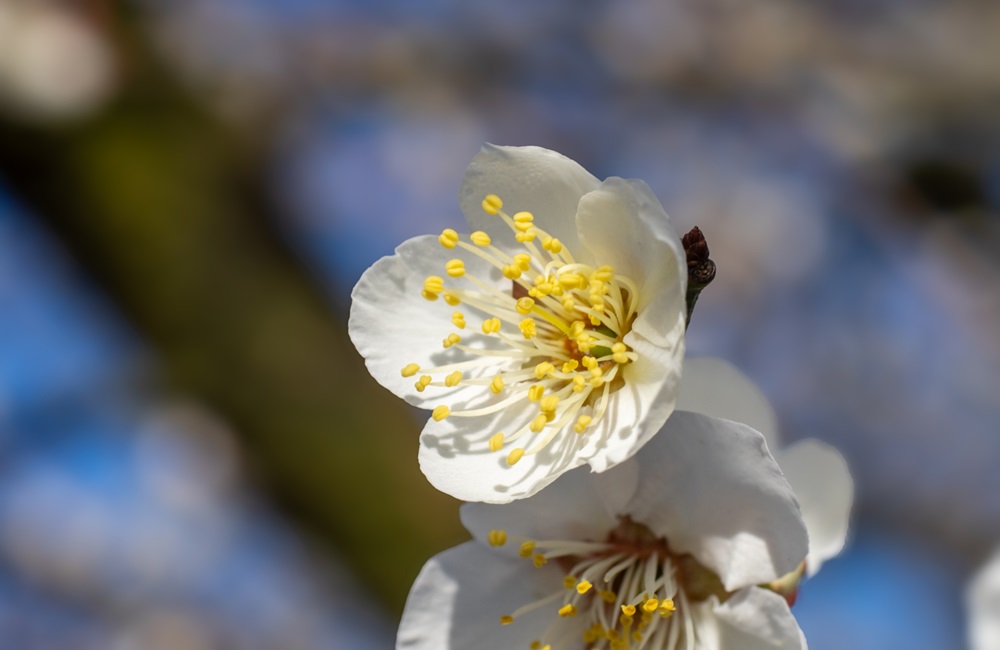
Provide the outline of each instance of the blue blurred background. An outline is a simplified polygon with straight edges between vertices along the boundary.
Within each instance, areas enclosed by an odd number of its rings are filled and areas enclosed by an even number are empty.
[[[795,612],[814,650],[950,649],[966,644],[960,594],[967,576],[1000,540],[1000,284],[1000,40],[1000,6],[987,0],[862,2],[587,0],[522,3],[379,0],[4,1],[0,16],[0,646],[21,649],[389,648],[408,586],[426,557],[463,539],[454,502],[429,488],[414,463],[419,418],[371,383],[345,334],[350,289],[366,267],[407,237],[463,223],[455,199],[464,168],[483,142],[542,145],[565,153],[599,176],[640,177],[650,184],[683,232],[696,224],[705,232],[720,273],[700,299],[689,333],[690,352],[727,358],[758,382],[776,406],[786,439],[820,437],[845,453],[858,488],[848,550],[803,587]]]

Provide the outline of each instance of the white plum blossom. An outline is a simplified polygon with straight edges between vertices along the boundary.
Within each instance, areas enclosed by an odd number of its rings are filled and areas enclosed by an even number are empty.
[[[815,439],[803,439],[786,447],[781,444],[774,410],[761,391],[740,371],[724,360],[712,358],[688,358],[685,363],[685,372],[677,402],[678,408],[745,423],[761,433],[767,442],[770,451],[792,488],[799,503],[809,534],[809,553],[801,572],[808,576],[814,575],[825,561],[839,555],[847,538],[853,495],[853,482],[845,460],[837,450],[827,444]],[[784,586],[792,597],[800,575],[796,575]]]
[[[969,641],[971,650],[995,650],[1000,647],[1000,550],[998,550],[988,562],[978,571],[969,584],[966,595]]]
[[[602,474],[574,469],[534,496],[508,504],[465,504],[461,518],[475,539],[437,555],[424,566],[408,597],[397,638],[397,650],[682,650],[805,650],[807,644],[783,596],[764,586],[794,571],[805,559],[808,544],[806,529],[790,487],[767,450],[763,436],[744,424],[678,410],[640,453]]]
[[[434,487],[463,500],[502,503],[532,495],[567,470],[585,464],[600,473],[626,460],[651,439],[673,411],[683,362],[687,271],[683,246],[662,206],[643,182],[612,177],[602,182],[565,156],[539,147],[486,147],[471,161],[458,197],[471,233],[466,235],[447,228],[438,236],[413,237],[366,271],[353,291],[349,332],[375,380],[410,403],[433,412],[420,437],[419,462]]]

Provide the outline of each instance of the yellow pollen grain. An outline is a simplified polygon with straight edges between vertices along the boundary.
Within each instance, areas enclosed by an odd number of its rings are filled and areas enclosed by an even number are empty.
[[[446,263],[445,267],[447,275],[453,278],[459,278],[465,275],[465,269],[464,260],[456,258],[451,260]]]
[[[532,558],[533,563],[536,568],[539,568],[547,563],[548,559],[544,555],[540,554],[535,554]]]
[[[534,552],[535,546],[535,542],[531,541],[525,541],[520,545],[519,550],[519,555],[524,558],[531,557]]]
[[[526,318],[519,323],[519,327],[525,339],[533,339],[537,334],[536,322],[530,318]]]
[[[460,371],[456,371],[446,376],[445,381],[446,387],[454,387],[458,385],[461,381],[463,377],[463,373]]]
[[[646,600],[642,607],[645,612],[651,613],[656,611],[659,606],[659,601],[655,598],[651,598]]]
[[[495,452],[500,450],[503,446],[505,436],[502,432],[498,432],[492,436],[489,440],[489,447],[491,451]]]
[[[492,379],[489,387],[492,394],[500,394],[504,390],[505,386],[503,378],[501,375],[497,375]]]
[[[528,397],[529,401],[538,401],[542,398],[545,388],[543,385],[535,384],[530,386],[528,390]]]
[[[420,370],[420,366],[414,363],[410,363],[405,366],[401,371],[402,377],[406,378],[414,376]]]
[[[511,466],[515,465],[523,456],[526,451],[522,448],[514,448],[508,455],[506,461],[510,467]]]
[[[487,214],[496,215],[503,206],[502,200],[496,194],[488,194],[482,202],[482,208]]]
[[[490,531],[489,531],[487,539],[490,546],[496,547],[503,546],[507,540],[507,533],[503,530],[495,529]]]
[[[432,418],[436,421],[441,421],[448,417],[451,413],[449,407],[445,405],[441,405],[434,408],[432,412]]]
[[[431,293],[436,295],[441,293],[444,289],[443,278],[436,276],[428,276],[424,282],[424,292]]]
[[[590,425],[592,421],[592,416],[586,415],[581,415],[577,420],[577,421],[574,425],[574,431],[579,434],[582,434]]]
[[[458,306],[461,302],[460,298],[455,294],[446,290],[443,294],[444,301],[451,306]]]
[[[463,314],[459,311],[455,311],[452,315],[452,323],[458,328],[463,330],[466,326],[466,322]]]
[[[561,617],[570,617],[575,616],[577,612],[577,608],[572,604],[566,604],[557,611]]]
[[[482,329],[483,333],[489,335],[500,331],[502,323],[499,318],[495,317],[485,320],[482,324]]]
[[[482,231],[475,231],[470,236],[471,241],[477,246],[484,247],[491,245],[491,240],[490,236],[486,233]]]
[[[534,433],[538,433],[542,431],[546,424],[550,421],[548,417],[544,413],[535,417],[532,421],[529,426],[530,431]]]
[[[432,381],[432,377],[428,375],[424,375],[419,378],[415,384],[415,387],[418,392],[423,392],[426,388]]]
[[[439,243],[444,247],[448,249],[454,248],[457,244],[459,240],[459,237],[456,231],[452,229],[444,229],[439,237]]]
[[[587,593],[592,587],[592,583],[586,580],[582,580],[576,585],[576,589],[578,593],[582,595]]]
[[[518,299],[516,303],[516,309],[520,314],[525,315],[529,314],[535,306],[535,302],[532,298],[528,297],[523,297]]]
[[[505,615],[500,617],[500,621],[501,625],[508,625],[514,622],[513,616]]]

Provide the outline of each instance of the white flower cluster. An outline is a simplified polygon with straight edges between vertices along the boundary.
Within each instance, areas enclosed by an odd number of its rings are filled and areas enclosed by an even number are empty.
[[[372,375],[393,393],[432,413],[420,437],[420,467],[435,487],[465,501],[461,518],[475,539],[429,560],[410,591],[396,647],[416,650],[707,649],[806,648],[806,642],[790,610],[801,580],[842,549],[854,489],[845,463],[836,451],[813,440],[780,449],[773,412],[757,388],[724,361],[684,358],[687,270],[685,249],[665,211],[643,182],[612,177],[602,182],[565,156],[538,147],[485,147],[468,168],[459,197],[470,234],[453,231],[411,239],[366,271],[354,291],[349,330]]]

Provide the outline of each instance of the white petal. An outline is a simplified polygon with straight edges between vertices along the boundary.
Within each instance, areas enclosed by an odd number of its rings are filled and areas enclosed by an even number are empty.
[[[440,553],[425,564],[409,593],[397,636],[396,650],[463,650],[474,648],[485,650],[508,650],[512,648],[528,648],[531,641],[540,637],[556,616],[548,609],[530,613],[508,625],[501,625],[499,618],[552,592],[561,585],[562,576],[557,567],[547,565],[537,569],[529,562],[503,557],[472,541]]]
[[[471,338],[491,345],[493,339],[479,335],[480,314],[463,306],[451,307],[441,299],[430,303],[421,296],[425,277],[432,275],[445,277],[444,264],[455,255],[440,246],[435,235],[410,238],[398,247],[394,255],[384,257],[367,269],[353,290],[349,326],[350,337],[364,358],[368,370],[378,382],[410,403],[428,409],[445,402],[452,407],[488,393],[481,387],[448,388],[431,386],[422,393],[416,391],[414,384],[419,375],[407,378],[401,377],[401,369],[409,363],[415,363],[424,369],[469,358],[457,348],[443,349],[441,341],[451,333],[460,333],[465,343]],[[484,280],[501,285],[501,274],[477,256],[463,256],[467,271]],[[499,362],[467,374],[469,377],[494,375],[503,364]],[[467,330],[458,330],[450,319],[455,310],[466,313]],[[447,278],[445,285],[471,289],[466,279],[454,280]]]
[[[503,200],[503,211],[511,215],[521,211],[532,212],[537,225],[555,237],[559,238],[578,261],[589,262],[589,253],[581,246],[577,233],[576,215],[580,198],[600,184],[599,180],[574,161],[556,152],[538,147],[510,147],[487,144],[473,160],[465,175],[459,195],[460,205],[472,231],[483,230],[491,234],[496,241],[506,246],[517,246],[512,232],[504,226],[497,216],[485,214],[480,205],[487,194],[496,194]]]
[[[763,437],[746,425],[683,411],[675,411],[661,432],[634,457],[639,463],[639,485],[629,511],[634,518],[668,539],[673,548],[689,553],[717,574],[728,591],[771,581],[792,571],[805,559],[808,547],[806,530],[791,488],[767,450]]]
[[[719,603],[715,596],[697,606],[697,630],[699,634],[698,650],[808,650],[804,636],[784,599],[771,591],[755,587],[751,587],[739,591],[724,603]]]
[[[969,637],[972,650],[995,650],[1000,647],[1000,551],[976,574],[970,583],[966,596],[969,620]]]
[[[595,472],[603,472],[631,457],[656,434],[673,411],[681,375],[684,351],[684,340],[682,335],[673,348],[662,348],[653,345],[631,331],[624,340],[638,355],[638,359],[623,368],[624,386],[610,396],[608,410],[603,419],[584,434],[589,440],[601,444],[588,446],[584,453],[588,453],[588,462]]]
[[[501,452],[489,452],[488,439],[494,433],[503,432],[509,435],[520,428],[536,414],[537,407],[526,402],[489,417],[471,418],[450,417],[440,422],[429,420],[422,433],[419,460],[422,471],[436,488],[461,500],[491,503],[506,503],[533,495],[567,471],[589,462],[594,472],[603,472],[628,459],[653,437],[672,411],[684,349],[665,351],[634,337],[626,340],[639,354],[639,359],[625,367],[625,386],[610,395],[606,413],[599,422],[579,436],[569,426],[545,449],[537,454],[523,457],[513,468],[506,463],[506,454],[518,444],[511,443]]]
[[[763,434],[772,453],[780,446],[776,414],[765,396],[754,383],[733,365],[722,359],[704,357],[686,359],[676,408],[744,423]]]
[[[836,449],[818,440],[806,439],[775,453],[775,458],[795,493],[809,534],[809,553],[807,559],[807,575],[814,575],[824,562],[840,553],[845,543],[848,533],[850,513],[853,500],[853,483],[846,461]]]
[[[609,178],[598,188],[581,198],[577,220],[581,238],[594,256],[596,263],[612,265],[616,271],[632,279],[639,287],[638,315],[632,330],[659,347],[671,347],[683,336],[686,310],[685,299],[687,280],[686,256],[680,239],[662,206],[643,181]]]
[[[618,517],[636,489],[638,465],[630,460],[603,474],[594,474],[581,467],[564,474],[549,487],[529,498],[502,505],[471,503],[464,504],[461,509],[462,524],[478,539],[486,545],[489,532],[494,529],[504,530],[510,535],[536,540],[545,539],[554,540],[605,541],[609,530],[618,525]],[[502,548],[509,553],[517,553],[517,544],[509,544]]]

